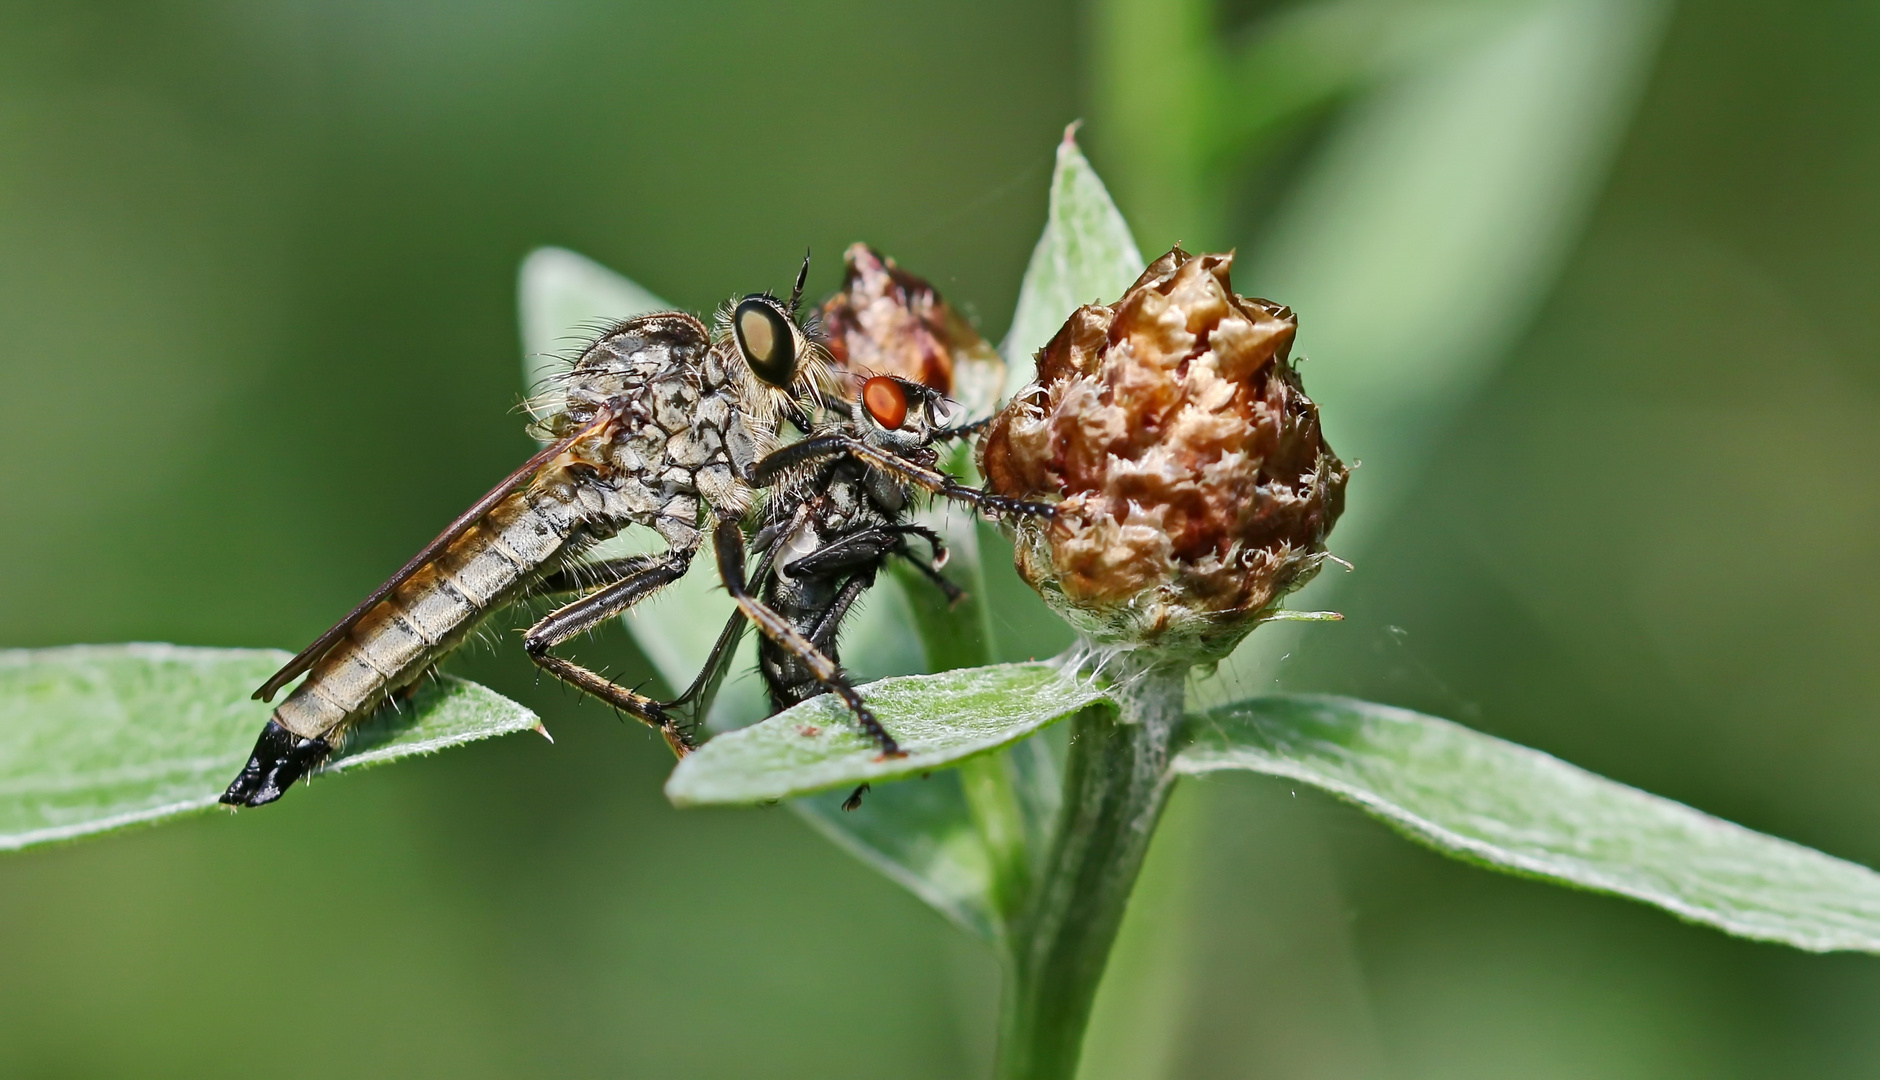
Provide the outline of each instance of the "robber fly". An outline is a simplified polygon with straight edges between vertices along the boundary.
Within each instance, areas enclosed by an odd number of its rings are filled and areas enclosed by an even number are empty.
[[[753,470],[754,481],[769,490],[751,552],[760,558],[756,573],[747,579],[743,538],[731,522],[718,525],[714,543],[721,577],[738,608],[694,686],[674,704],[693,698],[718,681],[747,619],[760,630],[759,667],[775,712],[825,692],[837,694],[886,756],[900,755],[899,745],[864,702],[839,664],[840,624],[892,556],[906,559],[954,601],[965,595],[940,573],[947,552],[939,535],[906,519],[920,489],[991,515],[1050,517],[1052,506],[1011,499],[966,486],[937,468],[936,443],[972,435],[983,423],[954,426],[963,410],[932,388],[894,376],[877,376],[865,379],[845,418],[816,424],[804,439],[766,456]],[[909,539],[924,541],[932,557],[923,559]]]
[[[781,415],[806,428],[803,402],[815,402],[823,368],[822,347],[796,316],[809,263],[806,259],[787,305],[767,294],[750,295],[721,309],[714,331],[686,312],[665,312],[627,319],[602,333],[558,380],[556,407],[533,429],[548,445],[473,505],[365,600],[268,680],[253,696],[265,702],[303,672],[309,676],[274,710],[247,763],[220,801],[249,807],[269,803],[328,756],[349,729],[425,674],[485,617],[531,594],[570,592],[581,581],[594,590],[544,617],[524,634],[525,650],[542,669],[659,730],[681,757],[695,745],[688,731],[655,701],[552,652],[557,646],[623,611],[684,574],[701,543],[704,518],[731,528],[752,506],[757,464],[775,447]],[[602,562],[580,562],[581,551],[631,525],[655,529],[668,546],[664,552]]]

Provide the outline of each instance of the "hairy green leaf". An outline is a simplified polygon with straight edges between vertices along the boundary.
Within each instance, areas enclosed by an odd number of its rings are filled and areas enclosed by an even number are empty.
[[[1007,397],[1031,381],[1036,372],[1033,356],[1056,333],[1074,310],[1087,303],[1115,301],[1146,267],[1129,228],[1104,185],[1075,142],[1073,124],[1059,146],[1050,190],[1047,223],[1028,264],[1010,329],[1000,348],[1007,362]]]
[[[906,753],[890,759],[861,731],[841,702],[828,694],[805,702],[752,727],[717,737],[680,763],[665,787],[670,800],[681,806],[760,803],[840,787],[900,779],[959,764],[966,759],[1005,747],[1084,707],[1106,700],[1105,691],[1092,680],[1066,676],[1050,663],[1027,663],[958,670],[939,674],[887,678],[863,688],[864,697]]]
[[[272,709],[249,694],[289,657],[280,651],[192,648],[152,643],[0,651],[0,851],[65,840],[208,808],[244,764]],[[397,711],[387,710],[362,726],[320,774],[387,761],[537,726],[531,711],[478,685],[447,677],[425,687]]]
[[[1305,782],[1347,800],[1441,853],[1497,869],[1632,898],[1736,935],[1814,951],[1849,950],[1880,952],[1880,873],[1749,829],[1585,771],[1551,756],[1408,710],[1337,697],[1277,696],[1243,701],[1191,718],[1190,745],[1176,756],[1174,770],[1191,775],[1226,769],[1248,770]]]

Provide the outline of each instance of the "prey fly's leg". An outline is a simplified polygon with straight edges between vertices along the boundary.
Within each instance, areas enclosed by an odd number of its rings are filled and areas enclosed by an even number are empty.
[[[840,627],[854,603],[875,583],[875,571],[871,568],[849,579],[844,584],[823,616],[811,629],[806,639],[819,650],[833,650]]]
[[[734,610],[713,646],[705,662],[691,684],[676,698],[659,704],[660,709],[675,717],[686,730],[694,730],[703,724],[718,691],[729,671],[748,619],[741,611]]]
[[[943,540],[931,530],[919,525],[901,524],[880,526],[844,537],[794,561],[786,569],[791,575],[824,576],[878,564],[884,555],[892,553],[902,556],[940,589],[950,604],[958,604],[967,594],[940,573],[936,564],[944,562],[947,549]],[[916,536],[927,542],[934,554],[933,564],[921,559],[910,551],[906,542],[907,536]]]
[[[772,452],[753,467],[754,483],[767,484],[782,472],[824,458],[844,454],[893,476],[897,476],[934,494],[966,504],[989,516],[1036,517],[1051,520],[1057,509],[1050,504],[1017,499],[964,485],[947,473],[911,461],[851,436],[837,433],[809,437]]]
[[[933,564],[914,555],[903,546],[897,553],[903,556],[906,562],[927,578],[942,592],[950,606],[960,604],[966,597],[968,593],[942,574]]]
[[[660,731],[677,756],[683,757],[695,747],[690,737],[655,700],[613,682],[599,674],[552,653],[551,649],[580,633],[608,620],[658,589],[683,577],[696,549],[676,549],[652,558],[636,575],[611,584],[549,614],[525,632],[524,647],[532,661],[561,680],[612,705]]]
[[[948,553],[945,543],[939,535],[932,530],[916,524],[903,524],[888,527],[901,535],[901,543],[894,551],[930,580],[945,596],[950,606],[956,606],[966,598],[967,592],[941,574],[940,569],[948,562]],[[929,545],[932,560],[923,560],[910,551],[906,542],[907,536],[917,536]]]
[[[978,434],[992,423],[996,418],[996,414],[950,428],[942,428],[933,432],[933,436],[936,441],[970,438]]]
[[[884,756],[901,756],[902,752],[893,738],[880,723],[838,666],[780,615],[751,593],[746,578],[742,535],[735,522],[721,520],[715,528],[714,543],[720,573],[724,586],[743,614],[766,636],[800,660],[816,679],[844,702],[854,714],[859,724],[882,748]]]

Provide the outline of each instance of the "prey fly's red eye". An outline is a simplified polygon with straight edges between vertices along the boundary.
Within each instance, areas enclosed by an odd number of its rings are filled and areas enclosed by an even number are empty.
[[[868,379],[863,385],[862,398],[864,406],[872,418],[885,429],[898,429],[905,421],[908,409],[907,397],[902,387],[892,378],[885,376],[876,376]]]

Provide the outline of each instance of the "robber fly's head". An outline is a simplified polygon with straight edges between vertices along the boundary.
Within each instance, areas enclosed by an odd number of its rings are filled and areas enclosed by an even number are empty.
[[[809,266],[807,255],[787,303],[768,293],[749,294],[722,310],[719,319],[722,336],[729,339],[750,378],[746,383],[752,405],[773,413],[778,410],[800,416],[803,401],[818,402],[828,375],[828,356],[813,318],[799,317],[800,301]]]
[[[942,393],[919,383],[893,376],[877,375],[866,379],[851,406],[852,421],[870,443],[898,450],[910,450],[930,445],[941,431],[956,425],[964,416],[964,407]]]

